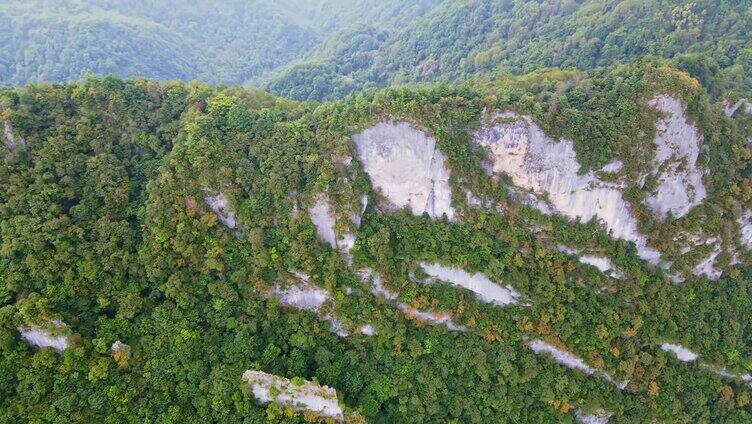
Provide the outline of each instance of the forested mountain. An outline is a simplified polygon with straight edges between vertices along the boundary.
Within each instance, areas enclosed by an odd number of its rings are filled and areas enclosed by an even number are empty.
[[[112,423],[393,422],[751,422],[752,296],[752,105],[736,98],[714,101],[698,81],[657,58],[634,63],[589,71],[545,71],[482,82],[367,92],[329,103],[301,103],[242,88],[91,77],[77,83],[0,89],[3,146],[0,160],[0,422]],[[304,412],[284,399],[302,391],[314,391],[330,409]]]
[[[403,8],[405,1],[345,0],[284,0],[161,1],[139,0],[118,1],[108,0],[31,0],[27,1],[7,1],[0,5],[0,41],[3,47],[0,53],[0,83],[14,86],[36,81],[76,81],[88,73],[101,75],[138,76],[167,80],[199,80],[209,83],[251,84],[266,73],[302,56],[311,50],[330,33],[367,18],[373,24],[388,27],[420,14],[438,1],[424,0]],[[361,10],[369,10],[366,17]]]
[[[271,77],[266,86],[271,91],[282,96],[306,100],[333,99],[363,88],[432,81],[458,81],[479,75],[520,74],[548,67],[587,69],[633,59],[645,55],[676,59],[675,65],[703,78],[713,95],[735,89],[749,95],[752,89],[752,45],[749,34],[752,29],[752,3],[748,0],[446,0],[422,17],[391,30],[368,22],[350,27],[331,37],[302,61],[296,62]]]
[[[522,74],[549,67],[588,69],[628,61],[647,55],[674,59],[673,65],[699,78],[713,97],[735,91],[747,96],[752,93],[752,3],[748,0],[324,0],[185,1],[35,0],[0,3],[0,42],[0,84],[17,85],[39,81],[59,82],[80,80],[85,74],[147,77],[162,80],[197,80],[211,84],[237,84],[262,87],[280,96],[302,100],[332,100],[363,89],[436,81],[458,82],[470,78],[487,79],[506,74]]]
[[[749,423],[752,417],[752,101],[752,0],[166,0],[32,0],[0,2],[0,294],[0,423],[332,423]]]

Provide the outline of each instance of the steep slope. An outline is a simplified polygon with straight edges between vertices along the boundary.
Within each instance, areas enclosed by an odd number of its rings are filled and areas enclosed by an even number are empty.
[[[548,67],[570,67],[588,69],[648,55],[677,59],[676,64],[700,77],[716,94],[735,89],[748,94],[752,88],[752,52],[747,35],[752,28],[749,0],[682,0],[637,0],[538,1],[446,0],[424,16],[392,30],[371,24],[336,34],[304,60],[276,73],[265,86],[275,94],[305,100],[332,99],[363,88],[431,81],[455,81],[474,76],[504,73],[521,74]],[[703,54],[699,56],[680,57],[684,54]]]
[[[420,15],[431,9],[439,0],[424,0],[419,2],[362,0],[356,1],[328,0],[288,0],[281,2],[266,0],[240,1],[161,1],[133,0],[121,1],[34,0],[26,2],[6,2],[0,6],[0,24],[4,29],[0,35],[3,46],[0,56],[0,84],[20,85],[37,81],[60,82],[77,80],[89,73],[98,75],[137,76],[166,80],[199,80],[214,84],[254,84],[267,73],[307,54],[331,33],[364,21],[388,28]]]
[[[569,422],[575,419],[617,422],[750,422],[752,335],[750,284],[749,213],[752,209],[752,116],[742,111],[727,117],[724,102],[712,103],[698,81],[658,60],[585,72],[548,71],[481,84],[386,90],[332,103],[302,104],[243,89],[91,78],[79,83],[0,90],[3,146],[0,161],[0,421],[19,422],[64,417],[75,422],[260,422],[305,422],[328,416],[348,422]],[[679,214],[658,214],[645,199],[659,196],[664,175],[697,171],[706,195],[688,197]],[[718,280],[693,270],[712,256]],[[643,259],[644,246],[661,254],[657,266]],[[661,148],[681,146],[690,154],[663,155]],[[623,225],[641,237],[626,237]]]
[[[243,83],[295,58],[313,48],[322,35],[306,22],[296,22],[295,16],[280,13],[271,1],[245,2],[153,2],[130,0],[125,2],[95,1],[91,2],[39,0],[20,3],[8,3],[0,6],[0,21],[6,29],[1,35],[4,47],[0,57],[0,81],[5,84],[22,84],[35,81],[66,81],[79,79],[87,73],[103,75],[138,76],[161,79],[202,80],[214,83]]]

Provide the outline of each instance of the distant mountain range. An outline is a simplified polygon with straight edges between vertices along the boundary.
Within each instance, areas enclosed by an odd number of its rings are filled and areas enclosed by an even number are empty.
[[[572,0],[520,1],[502,0],[375,0],[191,1],[42,1],[38,0],[0,5],[0,23],[5,30],[0,35],[4,47],[0,53],[0,84],[21,85],[29,82],[78,80],[87,73],[125,77],[138,76],[159,79],[198,80],[212,84],[238,84],[262,87],[278,95],[301,100],[337,99],[357,90],[398,84],[485,78],[506,74],[521,74],[548,67],[593,68],[648,55],[674,59],[676,66],[699,78],[712,95],[735,91],[749,95],[752,85],[752,3],[748,0]]]
[[[401,7],[404,1],[340,0],[166,1],[131,0],[125,1],[97,0],[87,2],[72,0],[38,0],[0,4],[0,40],[4,46],[0,55],[0,83],[16,85],[39,81],[55,82],[77,80],[87,73],[125,77],[136,76],[161,79],[198,80],[214,84],[256,84],[268,73],[306,55],[335,32],[346,26],[365,22],[388,27],[428,10],[437,0],[415,2],[406,10]],[[356,12],[368,9],[368,17]]]

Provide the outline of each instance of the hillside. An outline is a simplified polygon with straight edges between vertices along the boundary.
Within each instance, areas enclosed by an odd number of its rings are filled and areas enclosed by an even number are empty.
[[[743,101],[713,101],[699,81],[659,60],[586,71],[543,71],[486,82],[374,91],[320,104],[284,100],[260,91],[138,79],[88,78],[78,83],[0,89],[4,147],[0,158],[0,422],[259,422],[300,423],[326,419],[353,422],[751,422],[752,309],[752,105]]]
[[[701,78],[713,95],[735,90],[748,95],[752,92],[752,46],[748,35],[752,29],[752,3],[748,0],[598,0],[542,1],[446,0],[423,16],[391,29],[368,22],[347,28],[331,36],[312,53],[270,76],[264,87],[278,95],[303,100],[335,99],[364,88],[436,81],[461,81],[470,77],[525,73],[549,67],[587,69],[628,61],[646,55],[675,59],[675,65]]]
[[[343,0],[227,1],[163,1],[131,0],[125,1],[34,0],[21,2],[4,2],[0,7],[0,24],[5,29],[0,35],[3,46],[0,56],[0,84],[19,85],[40,81],[57,82],[76,81],[88,74],[128,77],[138,76],[163,80],[198,80],[212,84],[256,84],[265,74],[307,54],[330,34],[347,26],[367,20],[382,27],[389,27],[424,13],[439,0],[423,0],[406,6],[403,0],[376,1],[372,0],[347,1]],[[369,14],[363,16],[362,10],[368,10]]]
[[[507,75],[519,75],[546,68],[574,68],[584,70],[635,60],[646,55],[672,59],[674,66],[698,78],[713,98],[733,92],[752,98],[752,47],[748,35],[752,30],[752,3],[748,0],[515,0],[317,0],[189,1],[33,0],[4,2],[0,7],[3,49],[0,53],[0,84],[17,86],[32,82],[76,82],[87,74],[188,81],[261,87],[277,95],[298,100],[333,100],[361,90],[439,81],[461,82],[471,78],[486,80]]]
[[[294,9],[282,10],[272,2],[257,0],[251,3],[239,1],[218,2],[152,2],[141,0],[118,2],[103,0],[84,2],[72,0],[37,0],[23,3],[6,3],[0,7],[0,22],[12,31],[3,31],[4,48],[0,55],[0,81],[5,84],[19,85],[37,81],[61,82],[78,80],[88,73],[101,75],[138,76],[168,80],[187,80],[198,79],[211,83],[245,83],[308,52],[325,34],[319,31],[306,20],[290,12]]]

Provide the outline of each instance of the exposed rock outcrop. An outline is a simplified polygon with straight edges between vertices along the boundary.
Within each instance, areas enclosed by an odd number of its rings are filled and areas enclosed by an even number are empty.
[[[275,286],[274,295],[282,305],[288,306],[312,312],[319,312],[321,306],[329,300],[330,296],[328,292],[310,283],[310,277],[302,273],[294,273],[300,283],[296,284],[292,284],[285,287],[279,285]]]
[[[335,230],[336,218],[328,197],[326,194],[320,194],[315,198],[315,202],[309,209],[309,216],[311,220],[316,228],[319,239],[334,248],[338,249],[344,254],[349,262],[351,262],[350,252],[354,246],[356,238],[354,234],[350,233],[346,233],[338,236]],[[360,226],[361,214],[354,214],[349,218],[356,226]],[[363,196],[361,200],[362,207],[364,211],[367,204],[367,197]]]
[[[432,264],[422,263],[420,265],[424,272],[434,279],[448,282],[454,285],[471,291],[483,301],[498,306],[503,306],[518,303],[519,294],[510,286],[502,286],[493,282],[484,275],[480,273],[471,274],[459,268],[448,268],[436,263]]]
[[[607,381],[613,384],[622,391],[627,386],[628,382],[616,382],[611,376],[588,365],[585,361],[569,352],[560,349],[539,339],[528,341],[528,345],[535,354],[547,354],[552,356],[556,362],[574,370],[578,370],[588,375],[600,374]]]
[[[454,219],[455,211],[451,204],[451,190],[449,183],[450,174],[445,165],[445,157],[436,147],[435,140],[405,122],[381,122],[352,137],[357,149],[357,155],[365,170],[370,176],[374,189],[382,194],[389,204],[384,207],[390,211],[408,206],[414,215],[420,215],[426,212],[432,218],[437,219],[445,215],[450,220]]]
[[[693,275],[698,276],[704,276],[711,280],[716,281],[721,277],[722,271],[716,268],[715,263],[722,250],[720,243],[718,243],[710,254],[693,268]]]
[[[740,240],[742,245],[748,250],[752,250],[752,211],[746,211],[737,221],[740,226]]]
[[[616,271],[610,259],[605,257],[593,255],[580,255],[580,253],[564,245],[558,245],[558,250],[569,255],[575,256],[579,262],[596,267],[600,271],[608,276],[618,279],[624,279],[623,275]]]
[[[337,248],[337,238],[335,232],[335,217],[327,197],[324,195],[318,195],[315,202],[309,209],[309,216],[316,228],[319,239],[334,248]]]
[[[660,346],[662,350],[675,354],[678,360],[684,362],[691,362],[695,361],[698,357],[698,355],[683,346],[669,343],[664,343]]]
[[[702,174],[696,165],[699,154],[701,138],[695,126],[689,123],[683,106],[679,100],[668,95],[658,95],[648,103],[662,113],[663,117],[657,121],[656,126],[657,135],[655,141],[656,151],[653,161],[653,174],[658,176],[658,185],[654,192],[645,198],[645,204],[653,211],[657,218],[662,220],[666,218],[669,212],[676,218],[683,217],[706,197],[706,191],[702,181]]]
[[[331,327],[331,331],[339,337],[344,338],[348,337],[349,333],[343,323],[335,318],[331,315],[325,315],[324,320],[330,323]]]
[[[128,356],[130,356],[130,346],[121,342],[120,340],[116,340],[111,346],[110,351],[113,353],[122,353]]]
[[[305,380],[301,382],[255,370],[246,370],[242,377],[243,381],[248,384],[256,400],[263,404],[274,402],[300,412],[310,411],[323,417],[332,418],[339,422],[344,420],[343,410],[339,403],[335,389]]]
[[[608,424],[609,421],[613,413],[600,409],[591,414],[587,414],[583,412],[578,410],[575,414],[575,419],[582,424]]]
[[[509,198],[516,202],[538,210],[540,212],[545,215],[554,215],[556,212],[546,201],[542,200],[534,194],[526,191],[517,189],[513,187],[508,187]]]
[[[228,198],[221,192],[215,195],[205,197],[204,200],[211,210],[216,214],[217,218],[222,224],[231,229],[237,228],[237,220],[235,214],[232,210]]]
[[[731,117],[735,115],[737,111],[741,108],[744,112],[748,114],[752,114],[752,103],[744,99],[740,99],[735,103],[731,103],[726,100],[724,103],[724,111],[727,117]]]
[[[596,369],[589,366],[581,359],[568,352],[563,351],[541,340],[533,340],[527,344],[535,354],[540,354],[545,353],[550,355],[559,363],[566,366],[571,369],[578,369],[586,374],[591,375],[597,371]]]
[[[445,314],[428,311],[419,310],[397,300],[398,295],[384,287],[381,281],[380,275],[368,269],[361,269],[358,273],[361,280],[366,283],[371,285],[371,290],[374,295],[381,296],[390,301],[393,301],[395,306],[406,315],[407,319],[412,319],[434,325],[445,325],[450,331],[463,332],[467,331],[466,327],[455,324],[449,314]]]
[[[744,374],[729,372],[726,368],[704,362],[700,362],[700,366],[711,371],[720,377],[725,379],[740,380],[746,383],[752,383],[752,374],[748,373]],[[699,357],[699,355],[685,347],[675,344],[665,343],[660,346],[662,350],[673,353],[679,361],[688,363],[696,361]]]
[[[600,220],[613,237],[634,242],[641,258],[655,265],[660,264],[660,253],[647,246],[646,238],[638,233],[636,220],[632,216],[628,205],[617,186],[598,179],[593,172],[578,176],[579,165],[571,141],[563,140],[556,142],[548,138],[530,118],[507,112],[498,116],[498,124],[480,129],[472,135],[473,143],[489,150],[489,155],[486,169],[491,175],[508,174],[516,186],[529,190],[539,196],[547,196],[553,210],[569,218],[585,222],[595,218]]]
[[[17,328],[22,338],[30,345],[42,348],[48,347],[52,348],[59,353],[63,351],[69,347],[69,341],[68,337],[65,333],[66,325],[59,320],[53,320],[51,323],[57,330],[53,332],[38,326],[26,326],[22,325]]]
[[[715,373],[715,374],[724,379],[735,380],[740,380],[752,386],[752,374],[747,373],[745,374],[733,373],[724,368],[715,367],[711,365],[705,364],[700,364],[705,368],[709,369]]]
[[[623,164],[620,160],[615,160],[601,168],[601,172],[608,173],[617,173],[623,168]]]
[[[368,198],[366,194],[362,194],[360,199],[361,209],[359,214],[355,214],[351,215],[350,220],[356,227],[360,227],[362,220],[363,215],[367,209],[368,203]]]
[[[361,334],[368,336],[374,336],[378,334],[377,332],[372,325],[368,324],[362,326],[359,330]]]
[[[3,140],[8,154],[11,155],[20,150],[26,150],[26,142],[23,138],[14,136],[13,127],[9,120],[5,120],[3,124]]]
[[[692,274],[697,277],[705,277],[713,281],[718,280],[721,276],[723,272],[716,267],[716,261],[723,251],[723,243],[716,237],[709,237],[701,230],[690,233],[681,230],[674,236],[673,241],[680,246],[679,251],[682,255],[687,254],[698,248],[707,249],[708,246],[713,246],[713,250],[705,257],[697,263],[692,270]],[[738,256],[733,247],[729,246],[727,251],[731,257],[731,263],[738,260]],[[683,277],[680,282],[684,282]],[[677,275],[674,277],[681,277]]]
[[[113,358],[120,367],[123,368],[128,366],[131,355],[131,349],[129,345],[125,344],[118,340],[111,345],[110,350]]]
[[[311,312],[318,314],[321,310],[322,306],[332,298],[329,292],[312,284],[308,275],[300,272],[292,272],[298,282],[286,286],[276,285],[273,294],[279,301],[281,305]],[[325,314],[319,318],[331,324],[331,331],[340,337],[346,337],[350,334],[346,329],[344,324],[331,314]]]

